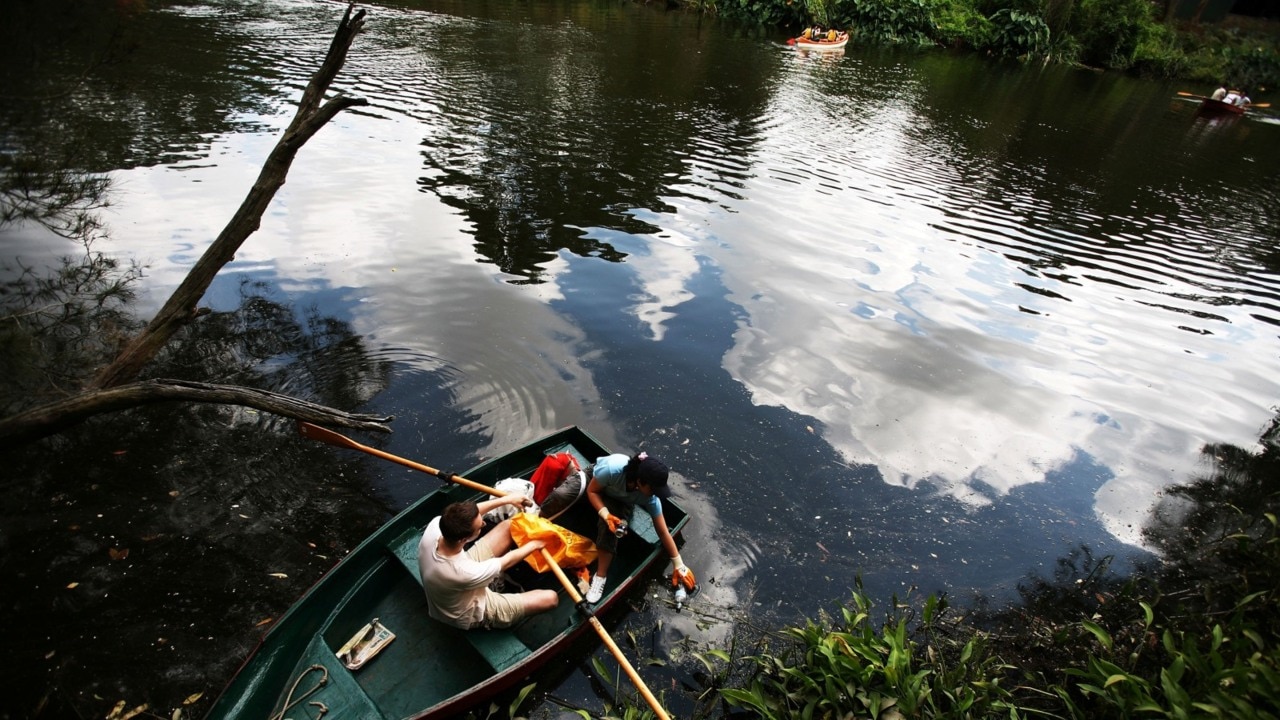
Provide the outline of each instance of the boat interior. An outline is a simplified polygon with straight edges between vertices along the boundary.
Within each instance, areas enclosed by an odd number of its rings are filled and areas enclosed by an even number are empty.
[[[481,697],[486,686],[496,686],[495,691],[513,685],[509,673],[524,677],[586,628],[581,615],[553,573],[539,574],[524,563],[508,572],[506,592],[543,587],[559,590],[559,607],[504,630],[461,630],[432,619],[417,574],[417,544],[424,526],[450,502],[464,498],[483,499],[472,490],[451,485],[399,517],[389,532],[379,533],[381,548],[360,548],[356,551],[382,553],[375,561],[360,564],[364,574],[337,585],[346,589],[345,597],[311,597],[312,602],[331,603],[332,610],[309,638],[296,638],[295,643],[309,642],[290,674],[293,679],[281,687],[294,686],[277,706],[291,705],[290,717],[318,717],[319,707],[309,703],[325,703],[329,717],[403,718]],[[661,551],[651,520],[642,510],[631,517],[631,532],[620,541],[601,607],[633,585],[640,573]],[[335,653],[374,618],[396,636],[359,670],[348,670]],[[527,454],[517,468],[506,460],[482,468],[487,476],[467,475],[469,479],[489,485],[504,477],[530,477],[543,455]],[[583,497],[556,520],[562,526],[594,540],[597,516]],[[571,451],[586,468],[590,463],[575,446],[560,444],[544,448],[544,453]],[[297,699],[327,672],[327,684],[301,700]],[[677,517],[667,517],[673,526],[684,517],[682,511]],[[573,580],[577,572],[566,568],[566,574]]]

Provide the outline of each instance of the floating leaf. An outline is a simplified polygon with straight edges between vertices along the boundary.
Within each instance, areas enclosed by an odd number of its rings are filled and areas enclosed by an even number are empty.
[[[80,583],[76,582],[70,582],[66,587],[66,589],[74,589],[79,586]]]
[[[183,705],[190,705],[199,700],[203,696],[203,692],[199,692],[193,694],[189,696],[183,701]]]
[[[128,712],[120,716],[119,715],[119,720],[130,720],[146,711],[150,706],[146,704],[143,704],[134,708]]]
[[[277,573],[270,573],[270,576],[275,578],[284,579],[288,577],[286,573],[275,572]]]
[[[523,687],[507,710],[510,717],[516,717],[516,711],[536,686],[536,683],[532,683]]]
[[[109,548],[108,552],[112,560],[115,561],[123,560],[127,558],[129,554],[129,548],[118,549],[114,548]]]
[[[267,624],[271,623],[273,620],[273,618],[268,617],[256,623],[255,627],[260,627]]]

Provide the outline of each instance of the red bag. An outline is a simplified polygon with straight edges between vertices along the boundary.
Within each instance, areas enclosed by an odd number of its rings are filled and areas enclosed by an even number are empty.
[[[569,474],[578,472],[579,468],[577,462],[570,453],[562,452],[546,456],[534,473],[531,478],[534,488],[534,501],[540,505],[544,503],[550,494]]]

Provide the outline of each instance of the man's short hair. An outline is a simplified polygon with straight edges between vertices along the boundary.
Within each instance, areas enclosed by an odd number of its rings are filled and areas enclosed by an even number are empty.
[[[456,543],[466,539],[473,533],[475,519],[479,513],[477,504],[472,501],[461,501],[452,503],[446,507],[442,515],[440,525],[442,535],[447,541]]]

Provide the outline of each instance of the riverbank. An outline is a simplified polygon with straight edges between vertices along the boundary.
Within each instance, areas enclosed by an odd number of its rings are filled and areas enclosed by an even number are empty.
[[[1274,488],[1280,473],[1280,421],[1278,417],[1262,435],[1260,452],[1224,445],[1207,445],[1203,451],[1210,474],[1171,489],[1155,508],[1143,535],[1164,557],[1130,576],[1112,574],[1109,558],[1094,556],[1084,546],[1061,558],[1051,575],[1020,586],[1021,604],[994,612],[954,613],[941,596],[895,598],[886,608],[875,607],[859,585],[847,605],[796,626],[759,633],[724,650],[702,652],[708,685],[727,703],[765,718],[838,717],[859,710],[874,718],[1043,717],[1117,719],[1144,713],[1158,717],[1266,718],[1280,695],[1280,495]],[[725,716],[712,703],[694,703],[699,719]]]
[[[988,56],[1032,62],[1057,63],[1130,73],[1138,76],[1216,86],[1222,82],[1247,89],[1255,101],[1267,96],[1270,89],[1280,85],[1280,23],[1274,20],[1229,14],[1219,22],[1195,22],[1165,16],[1164,4],[1140,0],[1093,2],[1089,0],[1053,0],[1032,4],[1006,0],[889,1],[815,0],[803,3],[787,0],[709,2],[705,0],[687,0],[686,7],[735,21],[784,28],[793,33],[814,23],[849,30],[853,43],[898,44],[966,50]]]

